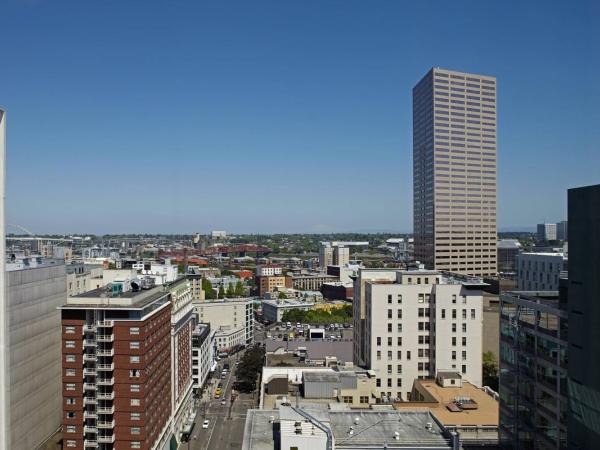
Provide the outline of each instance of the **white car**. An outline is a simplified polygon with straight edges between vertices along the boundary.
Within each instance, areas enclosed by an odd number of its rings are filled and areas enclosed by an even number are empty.
[[[208,419],[206,420],[204,420],[202,426],[203,429],[207,429],[209,427],[209,423],[210,423]]]

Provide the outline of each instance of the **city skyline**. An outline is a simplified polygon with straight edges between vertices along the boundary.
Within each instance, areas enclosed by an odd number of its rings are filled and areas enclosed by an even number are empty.
[[[42,1],[7,4],[3,14],[0,38],[13,43],[4,54],[6,70],[0,71],[0,102],[7,112],[7,221],[43,233],[186,232],[223,228],[237,232],[345,232],[362,230],[412,232],[412,141],[411,88],[432,67],[492,75],[498,79],[498,230],[523,229],[544,221],[558,221],[566,218],[566,188],[594,183],[600,155],[592,146],[598,137],[597,84],[591,82],[600,62],[582,55],[592,54],[599,41],[593,25],[595,4],[582,2],[577,9],[558,3],[519,6],[520,15],[513,15],[511,5],[470,3],[469,18],[443,4],[431,15],[429,5],[383,4],[371,8],[357,2],[285,5],[268,2],[234,5],[171,6],[149,3],[142,9],[129,5],[84,7],[71,2],[55,5]],[[256,210],[256,201],[262,197],[279,206],[275,223],[271,212]],[[533,171],[547,174],[532,183],[527,175]],[[419,24],[426,20],[433,32],[422,34]]]

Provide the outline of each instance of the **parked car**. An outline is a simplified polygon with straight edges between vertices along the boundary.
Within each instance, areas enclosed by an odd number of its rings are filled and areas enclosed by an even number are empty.
[[[202,427],[203,429],[207,429],[209,426],[210,421],[207,419],[203,421]]]

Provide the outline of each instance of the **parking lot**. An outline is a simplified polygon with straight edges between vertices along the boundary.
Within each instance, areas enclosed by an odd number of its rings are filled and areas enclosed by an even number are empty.
[[[265,328],[265,339],[276,341],[300,340],[307,339],[310,329],[324,329],[324,340],[331,341],[345,340],[352,339],[352,324],[304,324],[298,323],[294,324],[288,323],[274,323]]]

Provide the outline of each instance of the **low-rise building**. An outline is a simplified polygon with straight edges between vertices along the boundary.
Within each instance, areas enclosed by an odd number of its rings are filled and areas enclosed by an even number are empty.
[[[236,299],[219,299],[199,301],[195,300],[193,304],[198,323],[209,323],[212,329],[217,330],[217,339],[219,331],[225,333],[221,338],[229,340],[220,342],[232,342],[236,339],[240,329],[242,330],[244,346],[252,343],[254,330],[253,298],[238,298]]]
[[[234,327],[226,325],[221,325],[215,332],[214,340],[216,348],[219,353],[233,353],[247,345],[246,332],[245,327]]]
[[[353,296],[353,282],[343,282],[339,281],[337,282],[327,282],[323,283],[321,289],[323,297],[326,299],[335,300],[333,299],[344,300],[352,300]]]
[[[265,264],[261,265],[256,266],[256,276],[271,276],[280,275],[282,274],[282,270],[281,266],[272,264]]]
[[[294,310],[308,311],[314,308],[315,304],[316,303],[300,301],[293,299],[276,299],[272,300],[264,300],[261,302],[263,314],[263,319],[270,322],[282,322],[283,314],[287,311]]]
[[[340,281],[336,276],[315,272],[311,273],[305,273],[297,274],[292,276],[292,284],[293,288],[301,290],[309,290],[320,291],[323,283],[327,282],[336,281]]]
[[[263,298],[267,293],[271,293],[276,291],[279,287],[288,288],[292,288],[292,279],[289,277],[281,275],[275,276],[256,276],[256,283],[258,287],[258,291],[259,297]]]
[[[209,324],[200,323],[195,326],[192,337],[192,364],[193,390],[197,393],[203,388],[210,373],[216,365],[215,359],[216,355],[215,330],[211,328]]]
[[[444,427],[452,431],[458,432],[461,438],[462,444],[465,449],[483,448],[494,448],[498,443],[499,409],[498,394],[488,388],[480,388],[462,379],[461,375],[455,372],[438,372],[436,379],[416,380],[413,385],[411,401],[395,403],[394,407],[398,410],[424,408],[428,409]]]

